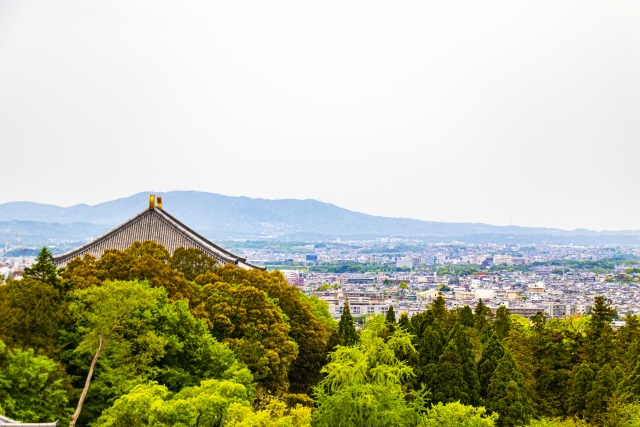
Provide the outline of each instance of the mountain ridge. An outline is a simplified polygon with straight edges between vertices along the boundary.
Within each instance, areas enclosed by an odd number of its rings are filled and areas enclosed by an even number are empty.
[[[640,231],[631,230],[615,231],[596,231],[583,229],[565,230],[541,227],[501,226],[478,223],[459,223],[428,221],[406,218],[381,217],[353,211],[328,203],[310,199],[283,199],[273,200],[256,198],[229,196],[213,193],[190,191],[157,192],[163,199],[164,208],[172,215],[190,227],[206,236],[237,238],[282,238],[288,236],[304,235],[329,238],[367,236],[371,238],[383,237],[424,238],[502,235],[520,236],[531,235],[563,237],[573,237],[640,236]],[[68,207],[62,207],[34,202],[11,202],[0,204],[0,222],[25,221],[66,224],[84,224],[84,231],[88,232],[92,225],[102,229],[106,226],[115,227],[148,207],[148,192],[141,192],[130,196],[93,205],[81,204]],[[624,238],[625,244],[629,244],[629,238]]]

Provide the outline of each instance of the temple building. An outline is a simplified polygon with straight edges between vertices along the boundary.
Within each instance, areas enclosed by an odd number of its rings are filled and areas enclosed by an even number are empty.
[[[196,248],[203,251],[223,264],[233,264],[239,267],[247,269],[260,268],[247,262],[246,258],[239,257],[208,240],[192,230],[162,209],[162,198],[151,194],[148,209],[140,213],[114,229],[92,241],[72,251],[54,257],[54,263],[60,267],[76,257],[81,257],[87,254],[100,258],[105,251],[109,249],[125,250],[135,242],[152,241],[160,244],[169,250],[171,254],[178,248]]]

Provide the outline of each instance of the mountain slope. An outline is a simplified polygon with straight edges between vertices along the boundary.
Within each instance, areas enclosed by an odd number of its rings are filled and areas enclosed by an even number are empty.
[[[234,197],[202,192],[189,191],[181,192],[156,193],[163,197],[164,207],[169,213],[196,230],[206,235],[219,237],[249,237],[253,238],[286,236],[341,237],[421,237],[489,235],[505,235],[590,236],[595,237],[607,235],[640,235],[638,231],[616,232],[598,232],[586,230],[567,231],[555,229],[463,223],[449,223],[373,216],[344,209],[334,205],[313,200],[272,200]],[[132,196],[91,206],[83,204],[66,208],[30,202],[13,202],[0,205],[0,221],[33,221],[64,224],[81,223],[101,226],[116,226],[148,207],[148,193],[140,193]]]

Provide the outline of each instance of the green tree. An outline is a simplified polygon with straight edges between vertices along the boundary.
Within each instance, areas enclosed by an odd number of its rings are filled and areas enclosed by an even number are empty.
[[[489,331],[491,326],[492,313],[489,307],[487,307],[480,298],[478,303],[474,309],[474,323],[475,327],[480,334],[484,338],[488,338]]]
[[[398,326],[402,327],[405,331],[409,332],[410,330],[410,323],[409,318],[407,312],[402,312],[400,316],[400,318],[398,322]]]
[[[396,318],[393,305],[390,305],[386,315],[386,321],[391,325],[397,324],[396,323]]]
[[[367,321],[359,342],[350,347],[340,346],[330,356],[329,363],[321,370],[326,376],[315,389],[314,393],[317,409],[313,416],[315,426],[352,426],[357,427],[416,426],[420,418],[420,410],[424,403],[424,393],[419,392],[407,395],[402,387],[413,375],[412,369],[396,357],[396,353],[414,351],[409,333],[399,328],[385,340],[387,325],[384,316],[374,316]]]
[[[77,322],[78,329],[84,336],[77,350],[94,353],[84,387],[75,412],[71,418],[70,426],[73,427],[76,423],[81,412],[83,404],[88,392],[96,365],[102,353],[108,344],[125,341],[126,332],[123,328],[128,320],[136,311],[149,309],[157,305],[158,299],[164,294],[163,290],[149,288],[148,284],[144,282],[106,281],[102,285],[74,291],[73,296],[75,298],[70,307],[73,315]]]
[[[473,327],[474,325],[474,318],[473,313],[468,305],[466,305],[460,309],[459,320],[462,325],[466,327]]]
[[[32,348],[36,353],[48,356],[52,358],[57,358],[58,350],[56,343],[58,338],[58,330],[61,323],[65,320],[67,305],[57,288],[50,284],[30,278],[24,278],[20,280],[13,280],[5,285],[0,286],[0,338],[11,348]]]
[[[610,400],[616,390],[617,382],[614,373],[609,364],[605,364],[597,374],[593,383],[591,390],[587,393],[587,397],[585,407],[585,414],[587,419],[592,422],[599,423],[605,416],[610,404]]]
[[[348,301],[345,301],[344,307],[341,316],[338,327],[338,334],[340,338],[341,344],[345,346],[352,346],[359,340],[357,335],[353,318],[350,312]]]
[[[487,396],[487,408],[493,413],[499,414],[497,425],[500,427],[510,427],[528,424],[531,413],[531,409],[528,403],[527,390],[520,370],[515,360],[509,351],[505,349],[505,354],[498,364],[489,384]]]
[[[34,263],[29,267],[25,267],[23,274],[23,278],[31,278],[48,284],[54,287],[58,287],[60,283],[57,268],[53,262],[53,254],[44,246],[38,254]]]
[[[493,324],[494,330],[498,337],[498,338],[503,339],[508,335],[511,328],[511,320],[509,310],[503,304],[497,310],[495,319]]]
[[[457,401],[464,402],[469,402],[468,386],[465,380],[465,374],[462,362],[455,340],[450,340],[439,359],[437,367],[437,378],[434,385],[433,392],[433,402],[451,403]]]
[[[185,278],[190,281],[194,281],[196,277],[209,271],[213,271],[219,266],[219,262],[214,258],[208,255],[202,250],[194,248],[186,248],[180,247],[175,250],[169,261],[171,268],[184,274]]]
[[[480,404],[480,392],[481,386],[478,378],[477,367],[474,358],[474,349],[464,328],[458,324],[452,332],[451,340],[455,341],[459,356],[460,356],[464,375],[464,380],[466,384],[466,392],[469,400],[461,400],[461,403],[476,406]]]
[[[30,423],[47,422],[60,419],[64,422],[69,411],[68,404],[68,394],[65,376],[56,363],[52,360],[44,356],[36,356],[31,348],[25,351],[21,349],[7,350],[4,343],[0,340],[0,405],[7,416]]]
[[[567,404],[567,413],[570,415],[576,415],[580,417],[584,417],[584,412],[586,408],[588,394],[591,390],[595,375],[593,371],[588,364],[584,363],[580,365],[573,379],[571,388]]]
[[[488,387],[491,379],[500,361],[504,355],[505,351],[504,347],[495,332],[483,350],[481,358],[478,364],[478,376],[481,387],[481,398],[486,399],[488,391]]]
[[[498,417],[497,414],[488,415],[483,407],[476,408],[472,406],[466,406],[458,402],[454,402],[447,404],[438,403],[426,411],[425,417],[420,426],[427,427],[493,427]]]
[[[266,292],[251,285],[246,281],[240,284],[221,282],[209,283],[203,287],[202,295],[204,313],[214,336],[231,347],[239,359],[247,365],[261,385],[272,393],[286,392],[288,388],[287,371],[298,355],[296,345],[289,335],[289,318],[277,305],[278,301],[270,297]]]

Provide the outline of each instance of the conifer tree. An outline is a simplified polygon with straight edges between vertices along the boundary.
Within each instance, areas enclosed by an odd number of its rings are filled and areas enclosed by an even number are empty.
[[[434,403],[438,402],[449,403],[458,401],[462,402],[468,402],[469,396],[467,392],[468,388],[464,376],[464,371],[461,358],[454,340],[450,340],[438,362],[437,369],[437,380],[434,385],[433,396]]]
[[[357,335],[352,315],[351,315],[348,301],[346,301],[343,310],[340,321],[338,325],[338,334],[340,338],[341,344],[345,346],[350,346],[354,345],[357,341]]]
[[[574,377],[568,398],[567,407],[567,411],[568,415],[576,415],[583,418],[586,406],[587,396],[591,390],[595,375],[593,371],[588,364],[584,363],[580,365],[580,366]]]
[[[446,307],[446,303],[441,293],[439,293],[435,300],[430,304],[429,311],[433,317],[433,321],[438,321],[442,325],[440,326],[444,328],[446,324],[448,315],[448,311]]]
[[[407,312],[403,312],[400,316],[400,318],[398,322],[398,325],[402,327],[406,332],[410,332],[410,324]]]
[[[586,418],[592,422],[596,423],[603,418],[607,411],[609,405],[609,401],[616,389],[616,381],[614,373],[609,364],[605,364],[597,374],[592,387],[587,396],[585,407],[585,412]]]
[[[474,318],[473,313],[468,305],[465,305],[460,311],[459,318],[459,322],[463,325],[467,327],[473,327],[474,325]]]
[[[59,285],[60,281],[57,274],[57,269],[53,261],[52,253],[44,246],[37,256],[34,264],[29,267],[25,267],[22,277],[35,279],[56,287]]]
[[[485,399],[487,395],[489,383],[500,361],[504,355],[505,351],[504,347],[495,333],[494,333],[482,353],[481,359],[478,364],[478,376],[481,388],[480,393],[482,398]]]
[[[455,342],[460,356],[464,374],[464,378],[467,385],[468,400],[460,403],[476,406],[480,404],[480,390],[481,388],[478,376],[476,363],[475,363],[473,346],[470,341],[468,335],[462,326],[459,324],[453,329],[451,339]]]
[[[482,299],[480,299],[474,310],[474,323],[475,327],[482,336],[486,339],[490,326],[490,319],[492,314],[490,309],[483,303]]]
[[[638,357],[629,376],[623,380],[619,387],[619,390],[623,401],[629,403],[634,401],[640,399],[640,357]]]
[[[531,413],[531,409],[529,405],[526,387],[525,383],[519,368],[510,352],[505,349],[505,353],[498,365],[490,381],[487,394],[487,409],[500,415],[496,424],[499,427],[510,427],[524,425],[528,424]]]
[[[511,320],[509,310],[502,304],[498,309],[496,313],[496,317],[493,324],[495,333],[497,334],[498,338],[503,339],[508,335],[511,328]]]
[[[386,322],[392,325],[396,323],[396,319],[394,310],[393,305],[390,305],[386,315]]]
[[[429,389],[433,389],[437,382],[438,362],[444,350],[446,344],[446,340],[444,335],[437,323],[427,327],[418,341],[416,347],[419,357],[419,368],[415,370],[417,378],[417,382],[424,384]]]

